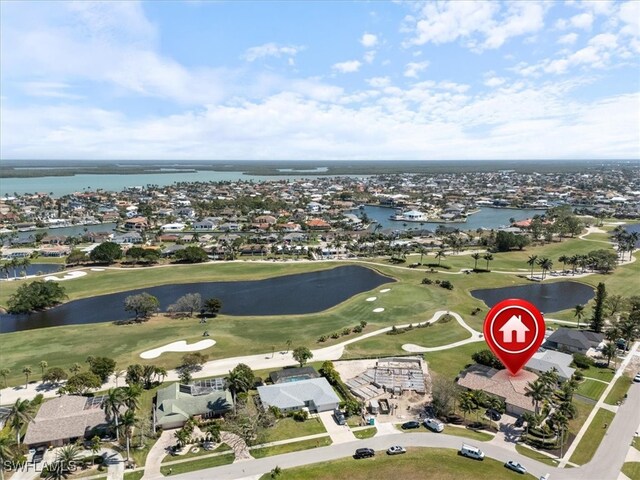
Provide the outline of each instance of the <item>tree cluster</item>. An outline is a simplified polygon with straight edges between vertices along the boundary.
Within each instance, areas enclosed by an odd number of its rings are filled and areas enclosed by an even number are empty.
[[[38,280],[27,284],[21,285],[13,295],[12,294],[7,303],[8,307],[8,312],[14,314],[29,313],[38,310],[40,310],[54,306],[62,302],[66,297],[65,289],[56,282]]]

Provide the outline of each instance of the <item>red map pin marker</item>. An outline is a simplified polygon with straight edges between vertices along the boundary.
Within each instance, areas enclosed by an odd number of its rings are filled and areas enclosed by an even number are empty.
[[[492,351],[502,362],[512,375],[516,375],[538,349],[544,340],[545,328],[544,318],[540,312],[533,304],[521,299],[507,299],[496,304],[488,313],[484,322],[484,339]]]

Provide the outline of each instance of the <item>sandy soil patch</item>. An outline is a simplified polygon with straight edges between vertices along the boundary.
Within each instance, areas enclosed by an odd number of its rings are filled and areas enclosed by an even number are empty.
[[[158,348],[146,351],[140,354],[140,357],[144,359],[151,359],[159,357],[162,353],[169,352],[190,352],[202,350],[213,346],[216,342],[211,339],[205,339],[189,345],[188,346],[186,340],[177,341]]]
[[[380,313],[384,311],[385,309],[381,307],[380,307],[373,309],[373,312],[376,313]]]
[[[73,271],[75,272],[70,272],[65,274],[64,276],[60,277],[53,275],[48,276],[44,277],[45,282],[46,281],[63,281],[82,277],[87,275],[87,273],[83,271]]]

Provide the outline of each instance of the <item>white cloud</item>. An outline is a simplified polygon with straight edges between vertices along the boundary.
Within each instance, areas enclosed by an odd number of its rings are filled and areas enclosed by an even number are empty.
[[[505,89],[493,90],[486,95],[468,96],[445,90],[439,92],[430,82],[406,90],[396,89],[394,95],[386,95],[374,103],[358,107],[353,104],[325,104],[290,92],[273,95],[260,101],[243,101],[191,110],[172,115],[135,120],[115,111],[74,106],[12,108],[3,103],[1,131],[4,158],[51,158],[53,151],[58,158],[103,158],[120,159],[139,158],[178,159],[389,159],[406,158],[425,159],[606,158],[636,158],[640,143],[637,112],[640,102],[639,93],[620,95],[588,102],[567,101],[570,86],[564,84],[512,91]],[[361,99],[376,95],[362,91]],[[476,128],[482,128],[481,136],[476,133]]]
[[[45,97],[67,99],[77,99],[84,98],[80,95],[70,93],[71,86],[69,84],[61,82],[53,82],[31,81],[32,82],[27,82],[22,85],[22,89],[27,95],[35,97]]]
[[[485,85],[489,87],[496,87],[500,86],[504,84],[506,80],[503,78],[495,76],[492,76],[485,79],[484,84]]]
[[[333,65],[332,69],[341,73],[353,73],[358,71],[362,65],[361,61],[355,60],[340,62]]]
[[[389,77],[374,77],[366,80],[366,81],[371,87],[378,88],[386,87],[390,85],[391,83]]]
[[[416,78],[420,75],[418,74],[426,69],[430,66],[428,61],[424,61],[422,62],[410,62],[406,64],[404,74],[405,77]]]
[[[463,40],[466,46],[478,51],[498,48],[511,38],[539,31],[544,27],[544,14],[547,7],[544,3],[535,1],[509,3],[503,12],[500,3],[488,0],[476,1],[459,0],[457,1],[426,3],[417,18],[409,17],[403,30],[412,32],[414,36],[405,45],[422,45],[430,42],[437,44]]]
[[[243,56],[243,58],[250,62],[267,57],[275,57],[279,58],[283,56],[286,56],[291,58],[296,56],[299,52],[303,50],[304,46],[286,45],[279,45],[272,42],[257,46],[247,49]]]
[[[364,61],[370,64],[371,63],[374,61],[376,55],[376,51],[375,50],[366,51],[363,57]]]
[[[360,42],[363,46],[367,48],[371,48],[377,45],[378,41],[378,39],[377,35],[369,33],[364,33],[361,38]]]
[[[570,22],[571,25],[576,28],[587,30],[591,28],[593,21],[593,15],[590,13],[582,13],[571,17]]]
[[[575,43],[579,35],[573,32],[564,35],[560,37],[557,41],[559,44],[567,45],[571,45]]]

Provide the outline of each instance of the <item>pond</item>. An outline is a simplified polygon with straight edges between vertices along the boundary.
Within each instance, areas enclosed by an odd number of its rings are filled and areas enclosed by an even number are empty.
[[[11,268],[7,272],[2,270],[1,277],[3,279],[11,279],[15,277],[20,278],[23,271],[28,275],[35,275],[57,273],[64,269],[64,264],[56,263],[35,263],[29,265],[26,267],[16,267],[15,270]]]
[[[0,332],[5,333],[56,326],[105,322],[131,318],[130,314],[124,311],[123,304],[127,296],[147,292],[157,297],[162,311],[186,293],[200,293],[203,298],[216,297],[222,299],[223,307],[221,313],[226,315],[251,316],[308,314],[326,310],[358,294],[396,280],[380,274],[371,269],[358,266],[344,266],[328,270],[276,277],[262,280],[229,282],[207,282],[158,286],[71,301],[48,310],[22,315],[0,314]]]
[[[590,286],[582,283],[569,281],[562,281],[553,283],[540,283],[509,287],[475,290],[471,291],[472,296],[485,302],[490,308],[497,303],[505,299],[516,298],[527,300],[536,306],[541,312],[548,313],[571,308],[578,304],[586,304],[594,295],[594,289]]]

